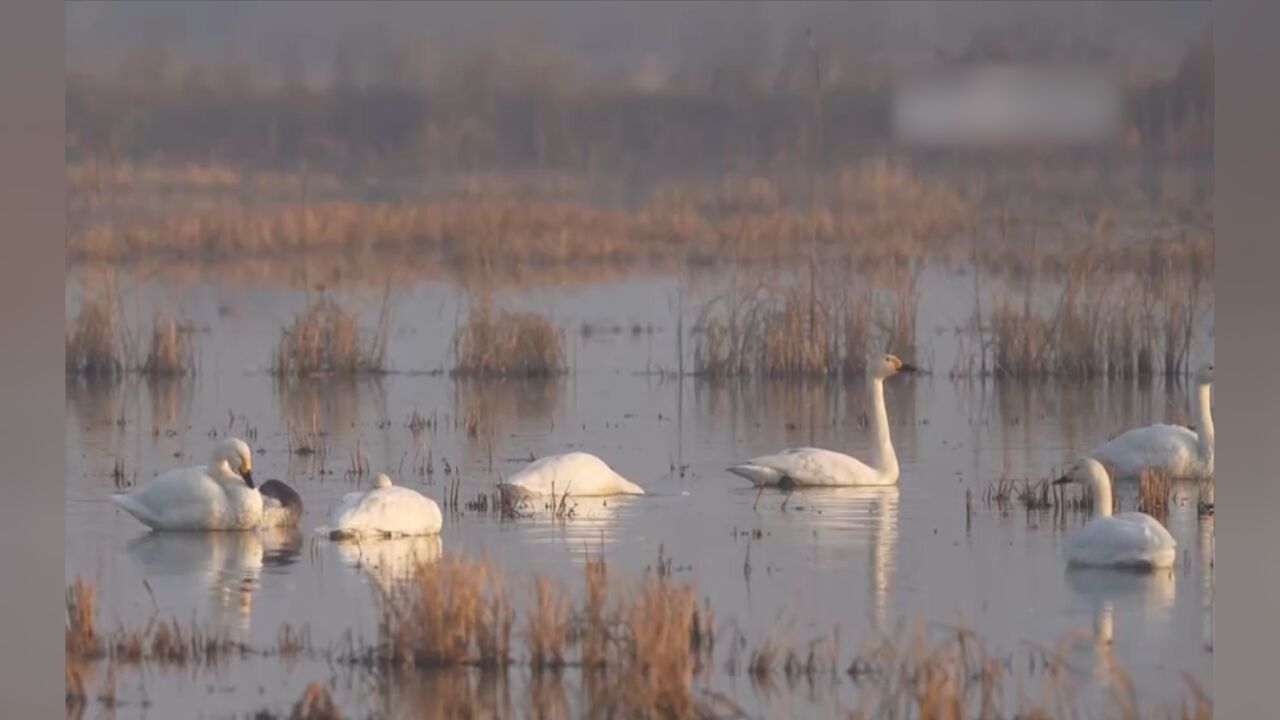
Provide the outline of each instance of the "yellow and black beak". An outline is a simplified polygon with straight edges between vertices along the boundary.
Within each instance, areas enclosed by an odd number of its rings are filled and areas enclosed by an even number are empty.
[[[1059,485],[1066,484],[1071,482],[1071,477],[1068,475],[1064,475],[1057,479],[1052,482],[1053,485]]]
[[[254,489],[255,485],[252,477],[252,473],[251,469],[243,469],[240,473],[245,482],[250,489]]]
[[[915,373],[919,371],[917,367],[907,363],[900,361],[898,365],[897,371],[905,373]]]

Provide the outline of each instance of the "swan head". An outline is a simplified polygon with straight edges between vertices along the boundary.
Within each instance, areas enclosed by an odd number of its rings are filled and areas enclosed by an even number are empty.
[[[1196,370],[1194,376],[1195,382],[1199,385],[1206,385],[1214,383],[1214,365],[1212,361],[1201,364]]]
[[[375,488],[387,488],[392,486],[391,478],[386,473],[381,473],[375,478],[374,483]]]
[[[875,379],[885,379],[899,373],[913,373],[918,371],[916,367],[906,363],[894,354],[873,354],[868,357],[867,366],[868,376]]]
[[[248,444],[238,438],[228,438],[221,441],[214,447],[210,461],[210,469],[225,465],[228,471],[242,478],[250,490],[255,487],[252,477],[252,452]]]
[[[1083,485],[1093,487],[1109,483],[1109,477],[1103,465],[1093,458],[1086,457],[1079,460],[1067,470],[1065,474],[1053,482],[1055,486],[1074,482]]]

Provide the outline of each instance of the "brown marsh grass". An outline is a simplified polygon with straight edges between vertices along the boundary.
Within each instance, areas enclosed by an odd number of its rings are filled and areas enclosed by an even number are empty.
[[[920,268],[888,265],[860,278],[866,287],[852,292],[841,282],[834,287],[794,287],[776,292],[761,285],[744,292],[735,289],[706,303],[695,323],[694,373],[710,379],[752,375],[789,379],[831,377],[860,377],[868,353],[884,348],[908,357],[914,354],[919,296],[917,281]]]
[[[66,354],[65,359],[67,372],[92,378],[110,378],[118,376],[125,368],[124,351],[121,341],[121,329],[118,315],[108,302],[91,298],[85,298],[73,326],[66,335]]]
[[[327,375],[351,376],[386,372],[387,345],[390,333],[389,287],[384,297],[377,326],[371,334],[363,335],[356,315],[330,297],[322,296],[310,302],[304,311],[296,315],[292,323],[282,329],[273,363],[273,372],[281,378]]]
[[[928,243],[941,251],[940,241],[972,218],[970,203],[944,182],[922,178],[903,163],[878,159],[832,171],[821,186],[830,188],[817,213],[798,209],[800,199],[784,197],[783,188],[794,186],[790,177],[732,176],[700,183],[674,181],[660,184],[636,207],[606,206],[590,201],[585,193],[573,200],[562,192],[513,194],[494,190],[490,182],[477,188],[461,185],[443,197],[391,203],[372,203],[341,200],[165,212],[126,224],[106,222],[74,228],[67,243],[71,262],[130,261],[148,257],[199,256],[216,262],[305,253],[432,255],[455,267],[567,264],[623,265],[684,260],[718,264],[731,244],[737,262],[770,261],[789,256],[798,243],[815,240],[823,251],[844,255],[870,243],[881,253]]]
[[[289,715],[289,720],[341,720],[341,715],[327,687],[323,684],[316,682],[312,682],[307,685],[302,695],[292,708]]]
[[[150,377],[163,378],[182,377],[195,371],[195,352],[193,335],[167,314],[160,312],[154,316],[150,342],[146,356],[140,369],[141,373]]]
[[[1145,263],[1126,271],[1111,264],[1110,242],[1101,237],[1080,250],[1068,253],[1061,268],[1050,274],[1024,274],[1023,290],[996,294],[984,318],[980,289],[976,290],[971,328],[976,332],[980,358],[967,360],[970,368],[979,367],[997,377],[1027,379],[1054,377],[1073,379],[1175,377],[1190,371],[1189,362],[1196,331],[1204,317],[1212,291],[1208,281],[1212,244],[1199,237],[1149,243]],[[1056,301],[1044,304],[1045,281],[1057,284]],[[1031,258],[1031,266],[1039,267],[1038,258]]]
[[[486,300],[473,306],[466,321],[457,331],[454,338],[455,356],[454,376],[470,377],[543,378],[562,374],[566,369],[562,333],[544,316],[529,312],[494,311]]]
[[[65,651],[68,659],[94,659],[102,656],[104,652],[103,644],[96,627],[96,588],[78,577],[73,584],[67,588],[65,602],[66,606]]]
[[[846,666],[840,658],[838,636],[832,633],[796,647],[775,632],[754,648],[742,637],[731,643],[727,673],[737,674],[736,654],[744,650],[752,660],[745,668],[758,691],[774,692],[780,679],[790,691],[847,681],[855,684],[857,705],[846,717],[929,719],[973,717],[1080,718],[1081,675],[1067,660],[1071,637],[1054,649],[1028,645],[1014,653],[993,653],[982,638],[963,628],[929,629],[920,621],[912,634],[882,635],[863,645]],[[693,586],[674,583],[665,572],[649,573],[636,584],[610,583],[603,558],[592,557],[584,567],[584,597],[575,602],[564,589],[536,578],[526,637],[530,669],[560,667],[549,660],[563,658],[562,668],[582,671],[582,712],[589,717],[743,717],[733,700],[696,686],[700,668],[710,668],[715,646],[714,620],[709,605],[699,608]],[[439,562],[420,564],[414,577],[385,597],[376,645],[321,656],[373,672],[377,683],[426,683],[433,689],[431,703],[461,713],[509,693],[507,667],[516,662],[510,643],[513,617],[497,570],[486,562],[445,555]],[[260,651],[219,643],[217,633],[200,633],[171,622],[116,634],[109,657],[116,662],[206,663],[244,653],[277,655],[282,661],[312,651],[303,633],[281,632],[280,649]],[[78,581],[67,590],[68,708],[82,707],[86,696],[82,665],[108,656],[95,648],[93,587]],[[1213,704],[1195,683],[1188,679],[1189,699],[1171,707],[1140,703],[1123,671],[1114,666],[1111,717],[1130,719],[1157,717],[1209,720]],[[530,712],[543,717],[562,717],[567,709],[562,672],[537,672],[530,676]],[[337,718],[338,708],[324,683],[311,683],[289,717]]]

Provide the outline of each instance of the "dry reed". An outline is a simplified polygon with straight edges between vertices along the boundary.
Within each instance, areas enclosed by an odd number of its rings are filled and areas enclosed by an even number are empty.
[[[363,337],[355,316],[331,298],[323,296],[309,304],[305,311],[296,315],[292,324],[282,329],[273,364],[273,372],[281,378],[323,375],[355,375],[385,372],[390,326],[388,299],[385,295],[377,329],[369,336]]]
[[[861,377],[868,354],[883,346],[908,357],[914,353],[918,302],[917,269],[893,269],[875,272],[869,279],[869,288],[853,296],[843,286],[834,291],[793,288],[776,294],[759,287],[751,292],[718,297],[705,304],[695,324],[694,373],[703,377],[718,378],[753,375],[787,379],[835,377]]]
[[[67,372],[93,378],[110,378],[119,375],[125,367],[118,316],[107,302],[86,297],[82,302],[80,310],[73,327],[66,335],[66,351],[65,360]]]
[[[326,686],[317,682],[311,682],[306,687],[303,694],[291,709],[289,720],[341,720],[341,715]]]
[[[549,377],[562,373],[566,370],[562,335],[546,317],[533,313],[523,312],[493,311],[488,302],[482,301],[471,310],[466,322],[457,332],[454,339],[455,351],[454,376],[538,378]]]
[[[154,317],[150,343],[146,357],[140,369],[142,374],[153,377],[180,377],[195,371],[195,353],[193,336],[189,330],[180,326],[175,320],[164,313],[158,313]]]

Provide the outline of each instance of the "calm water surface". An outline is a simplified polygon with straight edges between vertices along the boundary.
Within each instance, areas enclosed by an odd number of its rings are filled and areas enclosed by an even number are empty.
[[[968,625],[1005,653],[1080,635],[1068,659],[1083,677],[1103,677],[1110,662],[1128,671],[1142,700],[1175,701],[1184,690],[1182,672],[1210,687],[1213,519],[1197,517],[1195,488],[1183,488],[1167,522],[1183,555],[1174,570],[1146,576],[1065,570],[1061,552],[1064,535],[1085,519],[987,507],[981,499],[995,477],[1045,477],[1099,441],[1132,424],[1185,418],[1186,389],[1131,385],[998,384],[949,380],[948,331],[968,308],[954,309],[944,292],[922,299],[921,346],[939,372],[889,381],[886,393],[891,431],[903,472],[897,488],[821,490],[761,496],[723,469],[734,461],[797,444],[815,444],[863,456],[869,448],[863,384],[709,383],[654,373],[675,366],[675,281],[635,280],[606,286],[528,290],[517,299],[566,326],[573,374],[553,382],[456,382],[447,376],[402,372],[376,380],[309,382],[283,387],[265,371],[281,325],[306,303],[302,294],[269,286],[185,285],[179,290],[154,279],[127,296],[126,309],[180,308],[199,330],[200,372],[190,381],[97,387],[68,383],[67,580],[81,576],[98,584],[100,624],[141,627],[156,613],[218,625],[258,646],[272,646],[283,623],[307,627],[315,647],[376,638],[376,587],[389,585],[414,554],[462,553],[490,559],[515,575],[549,574],[578,589],[585,555],[603,549],[613,574],[637,579],[664,553],[679,580],[694,582],[711,604],[724,637],[738,627],[754,645],[775,629],[799,648],[838,629],[843,666],[863,642],[917,621]],[[461,476],[463,500],[488,490],[534,456],[584,447],[650,491],[644,498],[580,504],[575,519],[561,523],[539,518],[510,521],[468,512],[447,521],[441,539],[367,543],[358,550],[312,539],[328,505],[363,481],[345,476],[357,447],[372,466],[440,500],[451,477]],[[110,503],[113,464],[119,457],[140,483],[163,469],[203,463],[214,436],[256,434],[255,476],[284,479],[300,492],[308,509],[299,532],[154,535]],[[262,709],[284,714],[309,682],[342,675],[322,661],[239,660],[217,670],[120,672],[119,717],[242,717]],[[423,283],[397,295],[390,362],[399,372],[447,367],[459,300],[453,287]],[[757,716],[828,715],[858,699],[850,681],[828,691],[768,692],[724,671],[719,657],[712,683]],[[439,680],[374,689],[348,677],[337,680],[335,696],[351,716],[430,716]],[[314,427],[327,434],[327,458],[293,456],[290,435]],[[576,328],[604,319],[625,331],[583,337]],[[345,296],[372,317],[382,290]],[[415,410],[436,425],[415,438],[405,421]],[[474,438],[462,427],[469,416],[481,420]],[[1120,488],[1123,509],[1133,509],[1132,489]],[[630,334],[633,323],[656,326],[655,333]],[[965,490],[973,493],[973,515],[965,513]],[[428,447],[434,473],[421,475]],[[1109,634],[1108,653],[1093,639]]]

